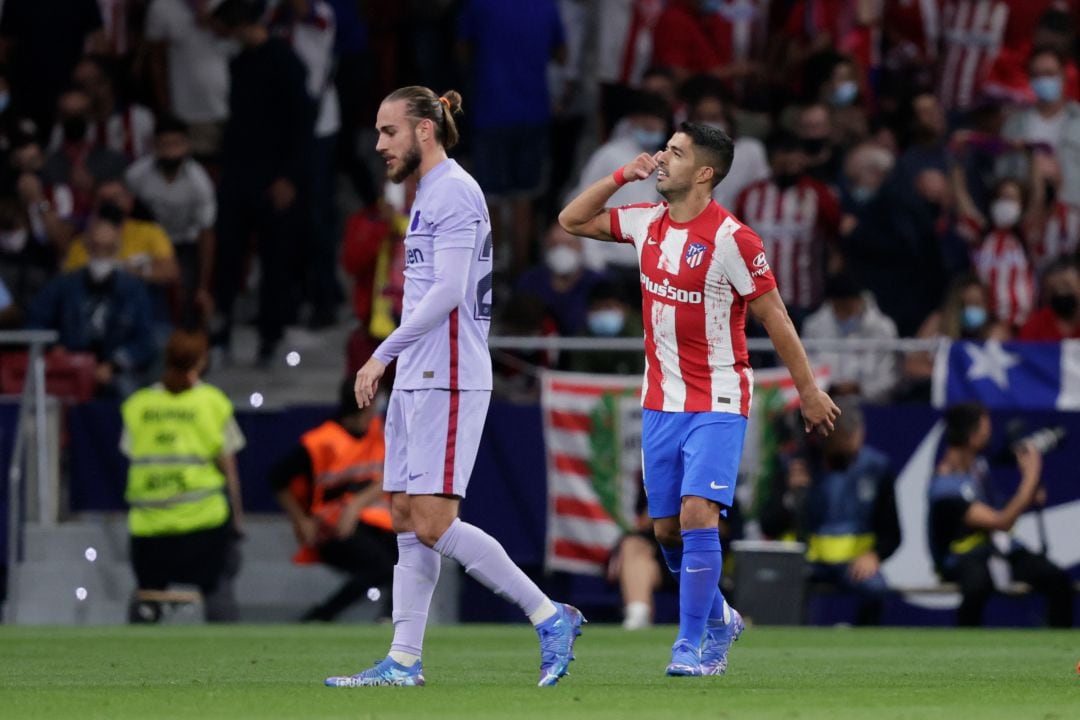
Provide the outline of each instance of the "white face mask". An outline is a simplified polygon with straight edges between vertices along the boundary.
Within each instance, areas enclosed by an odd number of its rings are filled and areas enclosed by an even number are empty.
[[[1021,206],[1018,201],[1011,199],[998,199],[993,202],[990,207],[991,220],[995,228],[1002,229],[1007,229],[1015,226],[1019,221],[1021,214]]]
[[[0,232],[0,250],[7,253],[16,254],[22,251],[27,243],[28,234],[26,228],[20,228],[13,230]]]
[[[116,269],[118,265],[117,260],[110,258],[97,258],[88,260],[87,267],[88,273],[93,281],[100,282],[109,277]]]
[[[545,257],[546,263],[549,269],[556,275],[568,275],[574,273],[581,267],[582,259],[580,253],[566,246],[557,246],[548,251]]]

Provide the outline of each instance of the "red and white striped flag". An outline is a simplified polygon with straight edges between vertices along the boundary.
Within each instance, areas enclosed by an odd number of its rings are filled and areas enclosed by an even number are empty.
[[[603,573],[609,554],[632,521],[641,472],[641,377],[581,374],[547,371],[541,376],[542,388],[541,399],[548,470],[548,522],[545,566],[547,570],[599,575]]]

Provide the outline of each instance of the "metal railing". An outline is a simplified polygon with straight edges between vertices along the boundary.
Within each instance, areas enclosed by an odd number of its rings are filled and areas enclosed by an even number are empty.
[[[490,336],[489,347],[496,350],[584,351],[588,352],[617,351],[643,351],[645,341],[640,338],[603,338],[547,336]],[[835,352],[840,351],[927,352],[933,353],[950,341],[946,339],[914,339],[910,338],[884,339],[817,339],[807,338],[802,341],[807,351]],[[774,351],[774,346],[769,338],[747,338],[747,349],[753,352]]]
[[[23,529],[25,521],[23,483],[27,475],[25,471],[29,459],[28,432],[32,427],[34,442],[33,452],[39,522],[46,526],[55,523],[55,514],[48,512],[51,505],[49,494],[52,485],[44,475],[49,471],[46,430],[45,347],[56,342],[59,335],[54,331],[36,331],[0,331],[0,346],[26,346],[28,350],[27,372],[19,402],[14,440],[8,473],[7,601],[4,610],[5,616],[9,615],[14,596],[18,562],[22,560]]]

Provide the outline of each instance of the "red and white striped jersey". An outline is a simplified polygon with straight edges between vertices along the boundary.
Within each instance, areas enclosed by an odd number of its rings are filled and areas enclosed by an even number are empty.
[[[759,237],[713,200],[699,216],[686,224],[671,220],[667,203],[633,205],[610,209],[611,232],[618,241],[633,243],[638,253],[642,291],[646,365],[641,404],[647,409],[672,412],[724,412],[748,416],[753,383],[746,344],[745,323],[748,302],[777,287]]]
[[[1051,209],[1040,236],[1031,244],[1032,261],[1036,269],[1040,270],[1058,258],[1065,256],[1075,256],[1080,246],[1080,207],[1058,202]]]
[[[946,0],[942,17],[943,43],[941,73],[939,79],[939,97],[945,110],[963,110],[972,107],[978,99],[979,90],[986,80],[994,61],[1001,49],[1010,13],[1009,3],[1005,0]]]
[[[894,48],[902,46],[900,53],[910,59],[917,59],[924,62],[932,62],[937,56],[941,32],[940,24],[942,0],[885,0],[884,9],[884,30]]]
[[[989,292],[992,310],[998,319],[1018,327],[1024,323],[1034,306],[1034,280],[1031,265],[1020,240],[1013,232],[996,230],[988,234],[973,256],[973,263],[978,275]]]
[[[769,179],[759,181],[744,189],[736,201],[736,214],[754,228],[761,237],[783,300],[790,307],[813,308],[822,301],[824,290],[825,260],[828,247],[837,237],[840,212],[838,202],[826,185],[812,178],[805,177],[784,190]]]
[[[150,154],[154,148],[153,140],[155,121],[153,113],[145,106],[132,104],[111,114],[103,124],[92,120],[88,125],[87,134],[94,144],[122,154],[132,161],[137,160]],[[62,128],[57,123],[54,127],[50,137],[49,150],[54,151],[61,147],[63,140]]]
[[[598,0],[597,15],[601,19],[596,30],[596,43],[597,47],[595,72],[599,80],[603,82],[637,86],[651,61],[653,49],[653,32],[664,5],[663,0]]]

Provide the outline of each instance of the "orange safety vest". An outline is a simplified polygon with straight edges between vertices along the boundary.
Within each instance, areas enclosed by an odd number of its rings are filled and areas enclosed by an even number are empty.
[[[343,486],[360,481],[382,482],[385,445],[382,419],[375,417],[370,423],[367,434],[362,438],[356,438],[337,422],[331,420],[302,435],[300,439],[311,460],[313,482],[310,494],[310,512],[328,526],[335,525],[344,506],[352,493],[339,491]],[[360,510],[358,519],[367,525],[386,530],[393,530],[388,496],[384,495],[379,501]]]

